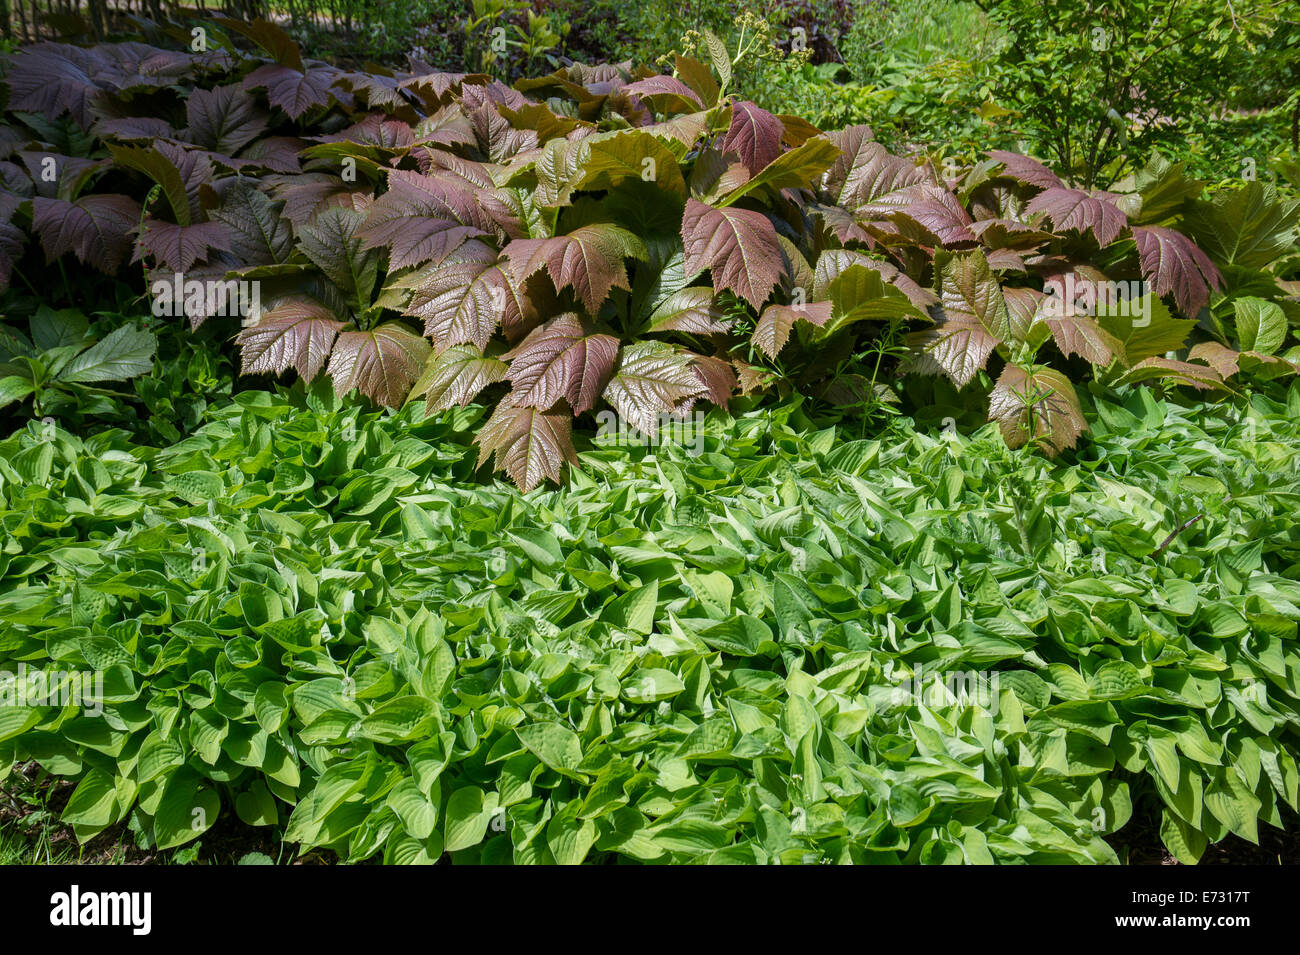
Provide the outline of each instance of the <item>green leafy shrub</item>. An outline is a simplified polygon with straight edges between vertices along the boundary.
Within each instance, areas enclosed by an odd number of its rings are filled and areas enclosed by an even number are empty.
[[[0,326],[0,408],[30,398],[35,416],[65,414],[73,407],[79,415],[111,408],[115,394],[100,387],[105,383],[126,381],[152,371],[157,344],[154,333],[125,324],[97,337],[83,313],[74,309],[54,310],[42,305],[29,320],[30,339],[19,329]]]
[[[1172,6],[1159,0],[1142,0],[1100,7],[1082,0],[1060,0],[1045,4],[1028,0],[978,0],[981,7],[1007,37],[995,60],[996,100],[1016,110],[1037,152],[1089,186],[1108,186],[1156,149],[1180,150],[1189,134],[1236,97],[1235,89],[1250,89],[1257,74],[1252,65],[1258,43],[1265,42],[1285,19],[1278,5],[1267,1],[1231,4],[1199,0]],[[1280,61],[1270,58],[1257,75],[1267,83],[1280,67]]]

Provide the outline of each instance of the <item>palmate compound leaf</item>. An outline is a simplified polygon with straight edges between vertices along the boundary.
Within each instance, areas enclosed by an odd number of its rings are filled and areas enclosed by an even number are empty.
[[[1082,232],[1091,232],[1101,247],[1108,245],[1117,238],[1127,225],[1127,220],[1123,212],[1111,201],[1112,197],[1105,193],[1093,194],[1079,190],[1060,187],[1050,187],[1037,194],[1025,208],[1028,214],[1043,213],[1058,232],[1070,230]]]
[[[1094,365],[1105,367],[1122,351],[1122,345],[1090,316],[1073,303],[1067,303],[1056,297],[1028,288],[1004,288],[1003,293],[1008,306],[1015,341],[1022,341],[1029,337],[1031,327],[1037,320],[1044,323],[1056,345],[1064,356],[1079,356]]]
[[[831,320],[833,305],[829,300],[802,304],[771,304],[766,307],[756,323],[753,333],[753,343],[770,358],[776,358],[787,342],[796,321],[802,320],[821,328]]]
[[[543,268],[547,270],[557,291],[570,287],[590,313],[596,313],[613,288],[630,289],[624,258],[631,257],[645,261],[648,256],[645,246],[632,232],[610,223],[596,223],[579,227],[568,234],[545,239],[515,239],[502,250],[516,283],[521,284],[531,275]]]
[[[356,233],[364,219],[364,214],[355,210],[337,206],[328,208],[318,214],[303,228],[300,238],[300,249],[325,275],[328,279],[351,297],[352,301],[361,307],[368,305],[379,271],[380,255],[377,250],[363,248],[363,239]]]
[[[619,341],[615,336],[594,332],[576,313],[565,313],[534,329],[524,341],[503,356],[510,363],[508,376],[513,386],[509,400],[547,410],[563,397],[576,415],[591,409],[605,389],[618,358]]]
[[[1182,361],[1155,355],[1137,362],[1118,379],[1118,384],[1133,384],[1152,381],[1167,381],[1201,390],[1222,388],[1226,385],[1220,372],[1210,365],[1194,361]]]
[[[156,258],[160,266],[173,272],[186,272],[197,262],[206,260],[213,250],[230,251],[232,237],[229,229],[224,223],[213,221],[180,225],[149,217],[145,222],[134,257],[139,260],[141,251],[146,251]]]
[[[981,251],[975,250],[968,253],[936,256],[936,265],[941,275],[940,302],[944,316],[937,326],[909,335],[909,341],[921,357],[916,367],[921,370],[937,366],[960,388],[968,384],[985,364],[996,345],[1007,340],[1011,332],[1010,316],[1001,288]]]
[[[537,180],[536,201],[544,207],[568,205],[574,192],[607,190],[628,179],[654,182],[659,188],[685,198],[686,186],[675,154],[660,138],[642,129],[613,131],[591,135],[575,141],[562,138],[552,139],[545,144],[535,165]]]
[[[1132,234],[1136,244],[1142,273],[1157,294],[1162,296],[1172,294],[1180,310],[1188,317],[1194,317],[1208,304],[1210,288],[1217,289],[1222,286],[1222,276],[1209,257],[1189,239],[1181,233],[1168,228],[1154,227],[1133,227]]]
[[[712,271],[715,287],[732,290],[757,310],[770,295],[782,273],[782,253],[774,226],[763,214],[754,211],[729,207],[718,209],[689,198],[683,215],[682,230],[687,275],[697,275],[706,268]]]
[[[40,238],[48,263],[69,252],[75,254],[78,260],[108,274],[115,273],[131,249],[131,236],[139,221],[140,207],[136,201],[125,195],[109,194],[85,196],[72,202],[41,197],[32,198],[33,228]]]
[[[255,97],[236,85],[216,86],[210,90],[195,88],[186,101],[187,126],[184,137],[190,142],[205,149],[228,156],[234,156],[239,150],[262,134],[267,127],[269,118],[259,106]]]
[[[1300,220],[1300,200],[1282,200],[1273,185],[1251,180],[1241,189],[1220,191],[1209,201],[1195,201],[1185,218],[1185,229],[1198,244],[1215,262],[1263,269],[1295,243],[1297,224]]]
[[[1065,184],[1049,168],[1037,161],[1022,155],[1005,151],[995,150],[989,153],[990,158],[1002,164],[1002,175],[1026,184],[1037,186],[1044,189],[1061,187]]]
[[[1028,370],[1014,363],[1007,363],[989,396],[989,420],[997,422],[1009,448],[1022,447],[1031,437],[1042,442],[1049,455],[1053,457],[1065,449],[1075,446],[1078,438],[1087,427],[1074,387],[1064,375],[1050,368],[1038,367]]]
[[[394,170],[389,176],[389,190],[372,204],[356,233],[367,248],[388,247],[390,268],[399,269],[443,258],[467,240],[486,234],[476,223],[464,224],[457,212],[468,212],[470,200],[468,191],[456,202],[449,201],[452,194],[461,190],[445,178],[424,176],[404,170]]]
[[[398,322],[389,322],[365,331],[347,331],[339,334],[331,354],[327,372],[333,381],[337,394],[345,394],[354,388],[381,405],[394,408],[402,406],[431,352],[429,343]]]
[[[288,221],[281,215],[279,206],[265,193],[248,182],[241,182],[226,189],[220,209],[212,213],[212,218],[228,226],[230,241],[230,252],[245,266],[284,263],[294,251],[293,233]]]
[[[423,319],[425,334],[431,338],[436,352],[457,344],[472,343],[482,350],[499,324],[510,342],[520,341],[539,321],[539,299],[514,282],[507,269],[497,264],[498,254],[482,242],[472,239],[443,260],[391,280],[385,295],[390,290],[411,289],[410,298],[400,308],[403,314]]]
[[[655,308],[649,319],[647,331],[654,332],[675,331],[698,335],[710,335],[725,334],[730,330],[731,324],[724,311],[718,306],[713,289],[706,287],[690,287],[679,289],[666,297]]]
[[[703,108],[704,104],[697,93],[685,83],[674,77],[663,75],[656,75],[639,80],[623,87],[622,92],[636,96],[653,106],[657,110],[663,113],[690,113]]]
[[[647,435],[657,435],[660,416],[675,412],[686,400],[705,395],[706,385],[692,369],[693,354],[664,342],[644,341],[623,347],[617,370],[605,388],[604,395],[625,422]]]
[[[294,299],[280,302],[266,312],[258,324],[243,330],[235,337],[241,356],[242,374],[282,373],[293,367],[306,382],[312,381],[324,366],[335,339],[344,326],[324,305],[307,299]]]
[[[331,88],[340,71],[331,67],[314,66],[301,70],[275,64],[268,64],[258,68],[246,76],[242,82],[243,90],[265,89],[270,104],[281,109],[291,118],[296,120],[311,109],[328,105],[335,99]]]
[[[1097,324],[1112,336],[1117,348],[1114,354],[1126,366],[1134,366],[1146,359],[1182,348],[1189,334],[1196,323],[1194,319],[1178,319],[1173,316],[1160,298],[1152,293],[1126,300],[1101,301],[1097,303],[1095,317]]]
[[[562,470],[565,462],[575,465],[579,462],[571,441],[572,411],[562,402],[548,410],[513,404],[508,396],[499,402],[492,416],[479,432],[476,439],[480,447],[478,465],[482,465],[490,455],[494,457],[494,468],[506,472],[523,493],[527,493],[548,479],[557,484],[562,483]]]
[[[173,152],[169,155],[154,147],[122,147],[109,144],[108,148],[114,162],[121,166],[143,173],[159,185],[176,222],[181,225],[188,225],[193,221],[196,205],[195,196],[191,195],[185,175],[173,160],[173,156],[185,155]],[[197,193],[197,184],[193,187]]]
[[[882,145],[867,138],[871,132],[864,127],[852,127],[826,136],[829,142],[840,149],[842,154],[828,169],[823,180],[823,186],[837,204],[853,212],[865,208],[874,212],[886,212],[909,201],[913,187],[933,182],[925,170],[907,159],[890,154]]]
[[[482,389],[505,378],[510,365],[499,358],[485,355],[471,344],[461,344],[452,346],[428,359],[423,373],[413,386],[409,398],[414,399],[422,396],[426,397],[426,415],[469,404]]]
[[[774,160],[741,183],[729,188],[720,180],[718,189],[726,194],[726,202],[731,203],[743,196],[759,190],[775,195],[784,189],[809,189],[833,165],[839,154],[837,148],[826,137],[816,136],[777,156]],[[747,169],[741,165],[740,170],[747,173]]]

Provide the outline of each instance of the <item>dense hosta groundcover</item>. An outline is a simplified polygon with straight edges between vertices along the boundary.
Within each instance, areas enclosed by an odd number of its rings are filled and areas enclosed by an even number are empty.
[[[904,430],[873,441],[811,426],[797,402],[711,417],[698,445],[586,449],[567,489],[530,493],[474,482],[473,428],[489,411],[478,404],[425,418],[417,403],[391,415],[317,387],[242,394],[193,436],[163,450],[130,444],[120,431],[80,437],[35,423],[0,443],[0,667],[105,673],[104,715],[50,706],[0,707],[0,773],[25,760],[79,781],[63,816],[84,837],[125,822],[140,841],[170,848],[199,837],[223,812],[352,859],[548,862],[1110,862],[1117,856],[1106,839],[1138,813],[1188,862],[1230,832],[1254,840],[1259,824],[1295,824],[1299,703],[1300,387],[1279,398],[1186,408],[1129,388],[1090,411],[1093,440],[1069,464],[1006,448],[994,425],[969,438]],[[915,675],[997,672],[994,696],[905,691]]]
[[[984,375],[988,409],[1013,447],[1031,441],[1053,454],[1074,445],[1084,424],[1074,382],[1092,376],[1111,384],[1161,379],[1221,391],[1236,373],[1292,374],[1300,357],[1288,326],[1297,319],[1295,237],[1300,210],[1260,182],[1207,199],[1180,166],[1157,159],[1119,192],[1081,191],[1027,157],[996,152],[972,168],[938,170],[928,159],[891,156],[863,126],[828,133],[731,95],[731,53],[709,34],[706,63],[678,56],[671,76],[628,65],[573,66],[508,87],[485,76],[438,73],[415,60],[407,73],[354,72],[309,59],[272,24],[209,20],[211,49],[174,51],[131,42],[84,48],[49,43],[19,51],[4,64],[8,111],[0,136],[0,281],[8,280],[24,254],[75,258],[112,275],[127,269],[167,284],[174,277],[262,282],[261,308],[238,337],[245,372],[326,376],[341,393],[355,388],[388,407],[424,395],[431,412],[481,399],[495,408],[477,436],[481,451],[526,490],[563,475],[574,418],[609,405],[629,424],[653,433],[662,417],[771,387],[847,402],[882,400],[892,393],[852,364],[864,343],[907,338],[910,371],[945,375],[963,389]],[[1095,302],[1098,283],[1146,281],[1136,308]],[[191,302],[190,320],[201,323],[221,301]]]

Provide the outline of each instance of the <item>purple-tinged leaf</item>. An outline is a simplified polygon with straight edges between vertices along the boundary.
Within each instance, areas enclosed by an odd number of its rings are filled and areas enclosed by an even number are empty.
[[[1041,192],[1030,201],[1025,210],[1030,214],[1043,213],[1057,232],[1070,230],[1092,233],[1101,247],[1108,246],[1127,226],[1127,220],[1123,212],[1104,194],[1093,195],[1079,190],[1061,187],[1050,187]]]
[[[1210,288],[1217,289],[1222,286],[1222,276],[1210,258],[1194,243],[1181,233],[1164,227],[1133,227],[1132,234],[1138,250],[1141,269],[1144,276],[1158,295],[1172,294],[1177,304],[1186,316],[1195,317],[1208,304]]]
[[[565,462],[576,466],[578,462],[571,438],[572,411],[562,404],[548,410],[513,404],[508,396],[499,402],[493,414],[476,437],[480,450],[478,461],[479,467],[492,455],[495,469],[505,471],[523,492],[527,493],[548,479],[558,484],[562,482],[562,469]]]
[[[547,410],[563,397],[577,415],[591,409],[605,389],[618,357],[619,341],[615,336],[595,332],[574,313],[565,313],[535,329],[517,346],[503,356],[511,365],[507,376],[512,383],[511,401]]]
[[[344,328],[344,323],[337,321],[329,310],[319,303],[305,299],[281,301],[264,313],[259,323],[243,330],[236,336],[236,343],[240,348],[242,374],[282,373],[293,367],[306,382],[312,381],[324,367],[338,333]]]
[[[711,269],[716,287],[728,289],[747,301],[757,310],[770,295],[781,275],[782,257],[775,229],[766,217],[755,211],[730,207],[716,209],[690,198],[686,205],[682,225],[686,272],[690,277],[706,269]]]
[[[377,403],[387,407],[397,408],[403,404],[432,350],[427,342],[398,322],[388,322],[368,331],[347,331],[340,333],[331,353],[327,373],[333,381],[336,392],[342,395],[356,388]]]

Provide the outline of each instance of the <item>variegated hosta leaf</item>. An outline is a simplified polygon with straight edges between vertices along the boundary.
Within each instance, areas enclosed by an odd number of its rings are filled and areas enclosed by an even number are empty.
[[[1058,232],[1072,230],[1080,232],[1091,232],[1100,246],[1108,246],[1127,227],[1127,220],[1123,212],[1112,201],[1113,197],[1105,193],[1092,194],[1079,190],[1060,187],[1050,187],[1042,191],[1031,200],[1025,210],[1030,214],[1042,213]]]
[[[1006,444],[1013,448],[1021,447],[1030,439],[1040,440],[1050,456],[1055,456],[1065,449],[1075,447],[1079,436],[1088,428],[1074,388],[1068,379],[1059,372],[1041,366],[1028,371],[1015,363],[1007,363],[989,396],[989,419],[998,423]]]
[[[1189,317],[1195,317],[1208,304],[1210,288],[1218,289],[1222,284],[1222,276],[1208,256],[1182,233],[1163,227],[1134,227],[1131,231],[1137,247],[1142,272],[1156,293],[1161,296],[1172,294],[1180,310]]]
[[[378,404],[395,408],[403,404],[431,352],[428,342],[399,323],[389,322],[370,330],[341,332],[331,354],[327,372],[333,381],[336,392],[342,395],[356,388]]]
[[[753,334],[753,343],[770,358],[775,358],[787,342],[795,321],[802,320],[819,327],[825,326],[832,317],[832,302],[822,301],[796,305],[772,304],[766,307],[756,323]]]
[[[482,389],[505,378],[509,365],[499,358],[485,355],[473,345],[463,344],[452,346],[428,359],[421,376],[412,387],[409,399],[426,396],[426,415],[469,404]]]
[[[604,389],[604,396],[614,407],[622,419],[643,433],[653,436],[657,434],[660,416],[673,413],[685,399],[705,395],[706,385],[692,370],[693,354],[663,342],[645,341],[623,347],[617,371]]]
[[[235,339],[240,349],[242,374],[282,373],[293,367],[305,381],[311,382],[324,366],[333,344],[344,323],[335,319],[333,313],[321,304],[305,299],[281,301],[264,313],[258,324],[242,330]]]
[[[514,404],[508,396],[499,402],[492,416],[479,432],[476,439],[480,447],[478,462],[479,467],[492,455],[495,469],[505,471],[525,494],[546,480],[562,484],[562,469],[565,462],[577,465],[577,456],[571,441],[572,411],[562,403],[548,410]]]
[[[510,364],[508,376],[512,383],[511,400],[547,410],[560,399],[565,399],[576,415],[591,409],[603,391],[614,369],[619,350],[619,340],[614,336],[594,332],[575,313],[565,313],[535,329],[523,342],[503,356]]]
[[[715,287],[729,289],[758,309],[771,293],[781,275],[781,250],[773,224],[759,212],[731,207],[716,209],[690,198],[687,202],[682,224],[686,273],[693,276],[706,269],[711,269]]]
[[[523,283],[529,276],[545,267],[557,291],[569,286],[592,314],[597,312],[612,288],[630,289],[624,259],[630,257],[645,260],[648,254],[641,240],[627,230],[609,223],[597,223],[578,227],[566,235],[545,239],[517,239],[508,244],[503,251],[516,282]]]

